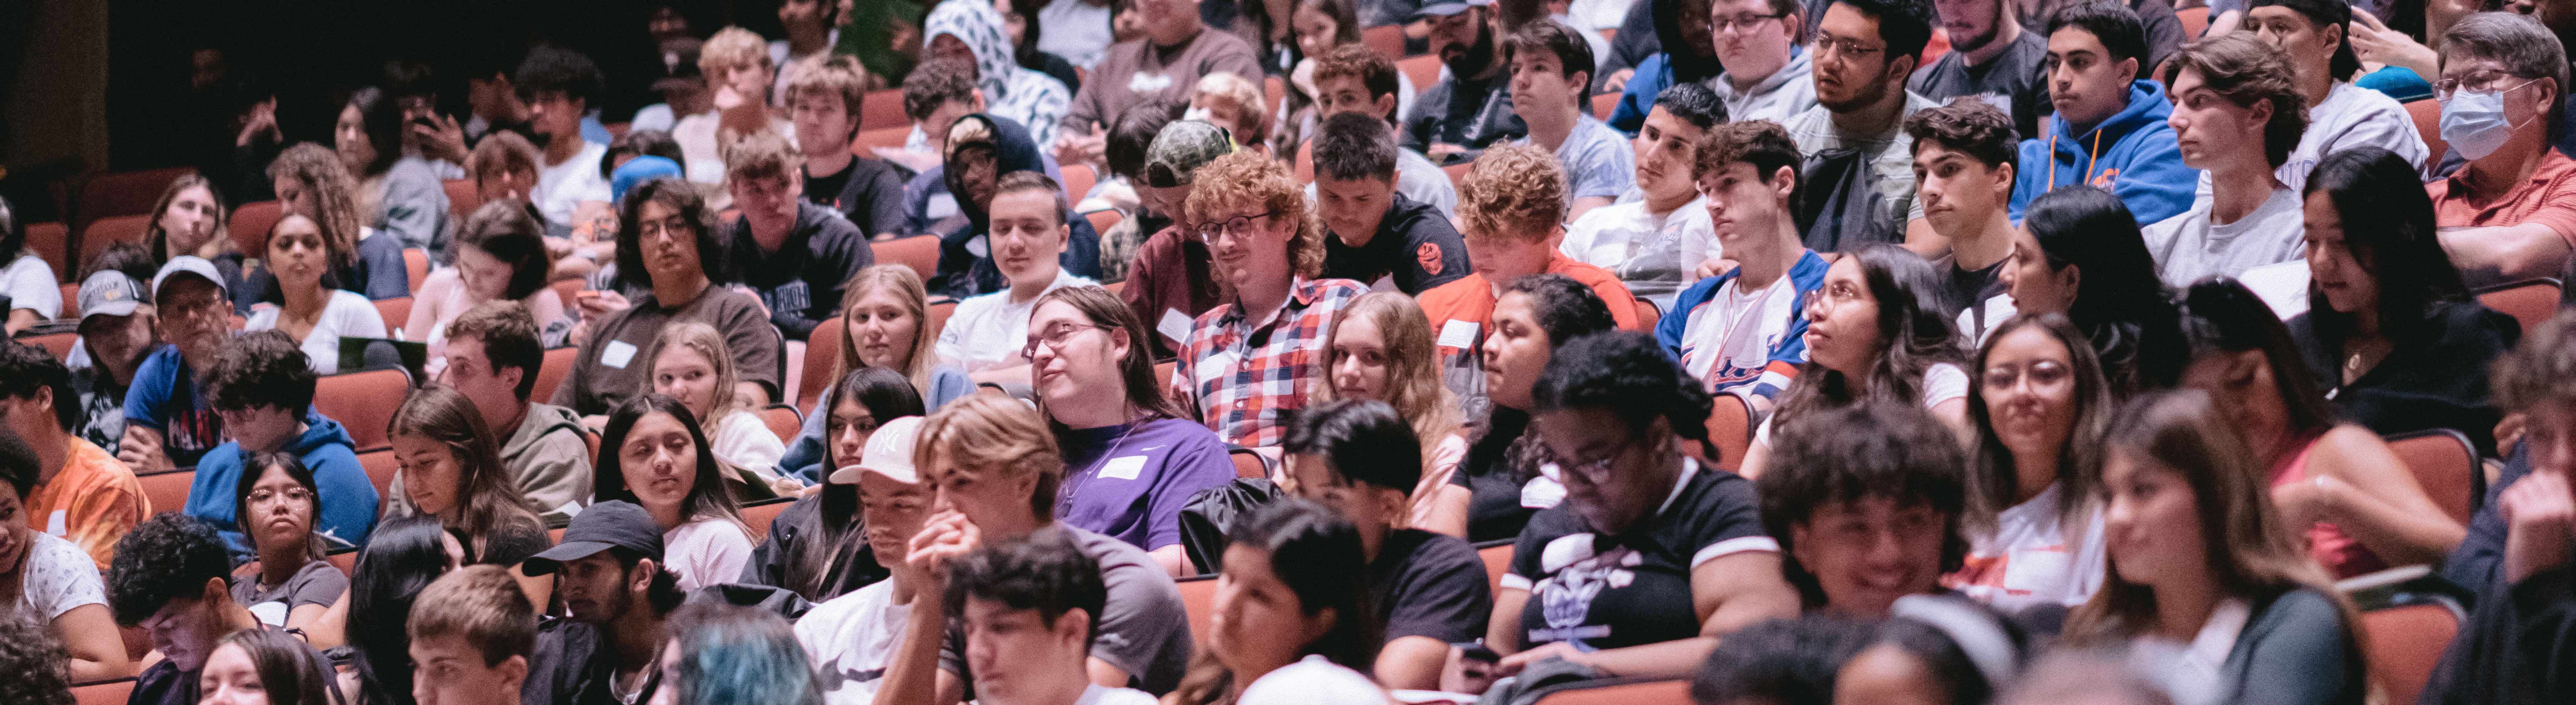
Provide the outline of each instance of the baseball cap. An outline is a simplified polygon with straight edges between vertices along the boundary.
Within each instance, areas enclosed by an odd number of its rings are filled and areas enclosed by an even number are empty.
[[[1490,6],[1493,0],[1439,0],[1441,1],[1427,3],[1419,7],[1413,18],[1454,15],[1464,12],[1470,7]]]
[[[858,463],[842,467],[832,473],[827,480],[836,484],[857,484],[863,472],[872,472],[905,484],[917,484],[921,480],[913,462],[917,437],[923,418],[916,416],[906,416],[885,423],[869,438]]]
[[[704,76],[698,64],[704,42],[694,38],[681,38],[661,44],[663,56],[668,66],[666,73],[652,82],[649,88],[655,91],[662,91],[692,85],[704,87]]]
[[[631,502],[612,500],[592,504],[574,517],[559,543],[553,547],[527,559],[522,564],[521,572],[531,577],[555,573],[563,562],[582,559],[612,548],[623,548],[659,562],[664,552],[662,532],[643,508]]]
[[[666,157],[644,155],[634,157],[616,168],[611,175],[611,185],[612,203],[623,205],[624,197],[634,186],[651,179],[686,176],[682,166]]]
[[[165,283],[175,275],[185,274],[197,276],[214,285],[220,293],[225,293],[225,284],[222,276],[211,262],[197,256],[179,256],[171,259],[156,272],[151,283],[154,300],[157,301]]]
[[[110,269],[93,273],[80,285],[77,300],[80,319],[98,315],[121,316],[131,315],[142,303],[143,293],[140,285],[122,272]]]
[[[1223,128],[1206,121],[1182,120],[1166,125],[1149,145],[1143,173],[1149,186],[1167,188],[1190,185],[1192,172],[1219,157],[1235,151],[1235,145],[1229,133]]]

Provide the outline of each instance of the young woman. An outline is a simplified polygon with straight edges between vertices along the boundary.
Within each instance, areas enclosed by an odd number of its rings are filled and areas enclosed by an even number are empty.
[[[2363,653],[2356,641],[2356,614],[2277,518],[2257,476],[2259,466],[2233,422],[2205,392],[2155,392],[2128,403],[2110,424],[2100,501],[2106,504],[2110,572],[2102,589],[2070,615],[2065,630],[2070,643],[2154,642],[2184,649],[2181,677],[2203,679],[2242,702],[2351,705],[2364,702],[2368,690]]]
[[[498,436],[488,430],[472,401],[448,387],[432,385],[413,390],[392,418],[389,430],[398,468],[395,485],[400,491],[387,506],[387,514],[432,515],[459,534],[470,564],[490,564],[510,568],[552,545],[544,523],[517,490],[494,445]],[[543,603],[550,594],[552,580],[520,576],[521,585],[535,603]]]
[[[345,642],[354,652],[352,671],[339,675],[339,687],[349,705],[410,705],[414,672],[404,626],[413,601],[431,581],[467,563],[462,546],[435,516],[406,516],[381,522],[359,554],[349,590],[315,626],[327,626],[334,638],[345,633]],[[326,642],[313,626],[306,628],[317,647],[342,641],[336,638]]]
[[[1923,705],[1980,705],[1994,701],[2017,677],[2032,646],[2029,636],[2004,614],[1974,601],[1946,596],[1909,596],[1899,598],[1892,607],[1891,618],[1879,624],[1869,642],[1840,668],[1835,678],[1833,705],[1877,705],[1896,702]]]
[[[927,297],[921,278],[910,267],[899,264],[879,264],[860,270],[845,287],[840,356],[834,366],[833,379],[841,379],[857,369],[876,367],[894,371],[913,385],[927,414],[976,389],[964,369],[936,364],[932,353],[936,336],[926,329]],[[829,465],[818,466],[826,442],[823,420],[827,415],[819,399],[817,407],[806,412],[798,436],[790,441],[779,464],[807,480],[819,482],[835,468]]]
[[[31,516],[24,502],[35,487],[38,462],[32,449],[12,434],[0,443],[0,493],[0,621],[19,620],[46,625],[68,650],[70,680],[79,683],[134,675],[108,606],[100,572],[91,558],[74,543],[36,529],[32,523],[46,519]]]
[[[2386,150],[2367,147],[2334,153],[2317,166],[2305,190],[2306,256],[2311,276],[2308,311],[2287,322],[2306,368],[2345,416],[2382,435],[2445,427],[2467,434],[2483,456],[2497,456],[2493,431],[2502,414],[2489,397],[2488,369],[2521,335],[2518,323],[2473,301],[2436,236],[2431,201],[2415,183],[2414,168]]]
[[[1509,675],[1542,658],[1565,658],[1619,676],[1683,677],[1698,667],[1720,636],[1755,622],[1798,615],[1800,598],[1782,576],[1780,544],[1767,534],[1752,483],[1728,472],[1702,467],[1696,458],[1713,455],[1705,428],[1712,401],[1649,334],[1608,332],[1581,336],[1561,346],[1534,387],[1531,427],[1562,474],[1564,502],[1535,514],[1515,542],[1511,566],[1502,579],[1484,644],[1505,655],[1494,674]]]
[[[1217,583],[1209,637],[1179,688],[1163,701],[1168,705],[1218,705],[1244,700],[1247,692],[1260,687],[1272,698],[1295,695],[1303,702],[1343,688],[1363,687],[1375,692],[1368,675],[1380,643],[1378,618],[1365,605],[1370,587],[1357,529],[1336,510],[1301,498],[1282,498],[1235,517]],[[1255,693],[1250,702],[1279,702]]]
[[[348,577],[325,560],[324,542],[312,529],[319,509],[319,494],[310,470],[293,454],[282,452],[251,453],[234,495],[239,512],[237,529],[250,541],[258,556],[259,571],[231,583],[232,598],[268,626],[301,629],[323,614],[348,588]]]
[[[1613,329],[1616,324],[1605,303],[1587,287],[1563,275],[1545,274],[1521,278],[1506,286],[1491,315],[1492,330],[1481,351],[1491,409],[1489,418],[1473,431],[1469,450],[1450,480],[1433,498],[1434,508],[1422,528],[1479,542],[1518,536],[1535,511],[1554,505],[1565,496],[1561,478],[1545,475],[1546,457],[1536,438],[1524,438],[1530,420],[1531,390],[1556,348],[1578,336]]]
[[[797,639],[789,622],[776,614],[759,609],[717,604],[696,604],[675,611],[667,628],[671,636],[656,660],[661,687],[657,688],[650,705],[729,705],[737,703],[772,703],[780,705],[820,705],[823,701],[817,671]]]
[[[765,539],[754,552],[742,582],[783,587],[818,605],[888,576],[864,535],[860,497],[857,484],[830,481],[838,469],[858,463],[863,450],[878,428],[895,419],[923,415],[923,404],[910,382],[889,368],[863,367],[849,371],[827,390],[820,404],[825,443],[819,461],[821,484],[786,508],[772,523]],[[886,560],[900,562],[900,554]]]
[[[403,244],[396,238],[377,238],[355,202],[356,180],[335,152],[318,144],[302,143],[285,149],[267,170],[283,212],[303,215],[315,221],[323,235],[332,239],[329,246],[333,256],[328,265],[342,288],[362,294],[372,301],[410,296],[408,273],[402,254]],[[261,303],[280,304],[271,273],[265,270],[247,270],[243,287],[226,287],[235,298],[237,309],[246,311]]]
[[[2310,552],[2332,574],[2349,577],[2396,565],[2438,562],[2465,537],[2465,529],[2437,508],[2398,458],[2372,430],[2341,420],[2300,363],[2289,335],[2264,303],[2234,281],[2214,278],[2192,286],[2185,300],[2182,328],[2193,359],[2183,378],[2183,387],[2209,392],[2224,421],[2251,450],[2258,481],[2272,488],[2271,498],[2285,525],[2304,532]]]
[[[2103,535],[2098,507],[2093,502],[2099,480],[2099,441],[2115,402],[2090,343],[2065,316],[2052,313],[2018,316],[2001,324],[1980,351],[1966,404],[1977,434],[1967,475],[1967,506],[1963,524],[1972,546],[1964,569],[1943,578],[1946,586],[2009,612],[2040,605],[2071,606],[2085,601],[2100,586]]]
[[[2062,313],[2087,336],[2102,362],[2104,374],[2117,397],[2174,385],[2185,357],[2176,340],[2173,299],[2159,279],[2134,218],[2120,199],[2108,192],[2088,186],[2058,188],[2033,200],[2014,234],[2013,250],[2006,260],[2008,292],[1962,312],[1957,324],[1970,344],[1982,344],[2001,323],[2017,314]]]
[[[62,306],[60,287],[53,274],[52,266],[26,247],[26,232],[7,199],[0,199],[0,261],[7,261],[6,267],[0,267],[0,295],[8,295],[10,302],[5,321],[5,332],[13,335],[31,326],[60,315]]]
[[[198,677],[199,705],[340,705],[332,693],[331,664],[298,638],[283,631],[264,628],[244,628],[222,638],[208,655]]]
[[[280,305],[259,308],[248,320],[244,331],[281,330],[298,340],[316,374],[327,375],[338,373],[342,338],[389,338],[382,316],[367,297],[341,288],[331,263],[342,259],[342,252],[334,248],[341,239],[325,233],[321,222],[298,212],[284,216],[269,233],[265,266],[280,297]]]
[[[443,351],[448,323],[477,304],[497,300],[518,301],[526,305],[538,324],[540,344],[550,348],[565,344],[573,321],[557,293],[548,285],[551,262],[543,237],[543,226],[526,209],[512,203],[494,202],[476,210],[455,237],[453,266],[432,271],[424,281],[402,330],[411,338],[425,340],[430,348],[424,372],[434,376],[444,367]]]
[[[439,252],[446,244],[442,236],[449,227],[450,203],[440,176],[432,163],[417,156],[404,156],[404,143],[413,126],[404,121],[400,101],[371,86],[354,91],[337,116],[333,133],[336,152],[345,168],[357,180],[353,197],[360,222],[394,238],[399,247]]]
[[[189,173],[173,181],[159,197],[150,213],[154,216],[146,225],[143,243],[149,251],[156,266],[178,256],[196,256],[217,262],[220,269],[225,265],[222,259],[228,249],[228,214],[221,196],[205,176]],[[228,286],[238,283],[238,260],[231,263],[234,269],[226,273]]]
[[[1181,546],[1180,510],[1198,492],[1230,483],[1238,476],[1222,440],[1166,399],[1153,373],[1147,330],[1118,296],[1096,286],[1058,288],[1040,296],[1032,309],[1027,350],[1032,383],[1066,462],[1054,513],[1069,525],[1117,538],[1147,551],[1175,577],[1198,574]]]
[[[738,480],[748,485],[746,498],[795,493],[804,488],[800,480],[780,476],[778,467],[785,445],[739,397],[737,365],[720,333],[704,323],[688,322],[666,325],[643,359],[648,381],[640,393],[665,395],[685,403],[695,418],[708,421],[703,431],[717,460],[744,474]]]
[[[1312,405],[1344,398],[1385,402],[1407,420],[1423,444],[1424,469],[1417,487],[1412,491],[1410,514],[1395,528],[1425,528],[1463,525],[1464,515],[1433,521],[1439,497],[1466,455],[1468,445],[1456,395],[1441,382],[1437,352],[1427,319],[1412,297],[1396,292],[1374,292],[1357,297],[1339,314],[1326,334],[1325,383],[1313,386]]]
[[[740,577],[753,549],[733,497],[726,489],[719,464],[688,405],[667,395],[646,393],[620,404],[609,416],[594,474],[594,501],[619,500],[633,502],[647,510],[664,533],[666,565],[675,574],[682,592]]]
[[[1882,401],[1917,405],[1929,410],[1964,438],[1970,434],[1965,401],[1970,380],[1960,365],[1965,357],[1938,301],[1945,291],[1938,271],[1920,257],[1895,246],[1870,246],[1845,255],[1829,267],[1822,290],[1808,299],[1807,359],[1774,413],[1758,428],[1741,469],[1743,475],[1758,478],[1767,468],[1774,428],[1801,414],[1858,403]]]

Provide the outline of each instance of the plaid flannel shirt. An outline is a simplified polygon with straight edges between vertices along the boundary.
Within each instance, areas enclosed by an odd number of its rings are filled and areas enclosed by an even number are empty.
[[[1233,301],[1218,306],[1197,317],[1169,382],[1178,401],[1227,442],[1246,447],[1277,446],[1283,435],[1280,412],[1301,408],[1309,395],[1310,383],[1325,376],[1325,338],[1332,320],[1354,298],[1368,291],[1364,285],[1345,279],[1299,280],[1293,284],[1290,297],[1272,319],[1254,328]]]

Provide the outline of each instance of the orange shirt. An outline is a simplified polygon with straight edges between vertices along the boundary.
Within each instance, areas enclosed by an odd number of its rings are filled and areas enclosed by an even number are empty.
[[[26,503],[29,527],[73,542],[92,558],[101,572],[108,570],[116,542],[152,511],[139,480],[127,466],[95,445],[75,436],[67,439],[68,451],[63,469],[50,480],[35,487]]]
[[[1483,367],[1478,351],[1491,326],[1490,318],[1496,303],[1493,287],[1482,274],[1472,274],[1422,292],[1416,300],[1428,317],[1440,355],[1443,383],[1460,398],[1462,411],[1470,418],[1481,418],[1488,411]],[[1619,329],[1644,332],[1637,314],[1638,302],[1615,275],[1594,265],[1576,261],[1552,250],[1545,273],[1565,275],[1589,287],[1604,301]]]
[[[2468,181],[2471,172],[2465,168],[2448,178],[2427,184],[2439,227],[2515,226],[2530,223],[2544,224],[2572,243],[2576,243],[2576,177],[2576,161],[2553,148],[2544,155],[2524,182],[2508,190],[2492,201],[2478,201],[2472,196]]]

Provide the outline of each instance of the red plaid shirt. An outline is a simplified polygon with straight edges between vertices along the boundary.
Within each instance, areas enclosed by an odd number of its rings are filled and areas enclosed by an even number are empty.
[[[1308,396],[1311,382],[1323,377],[1327,328],[1350,300],[1368,291],[1364,285],[1343,278],[1296,281],[1287,302],[1269,321],[1256,327],[1244,319],[1236,302],[1222,304],[1197,317],[1169,382],[1182,407],[1196,410],[1201,420],[1227,442],[1246,447],[1277,446],[1283,434],[1279,412],[1301,408]]]

